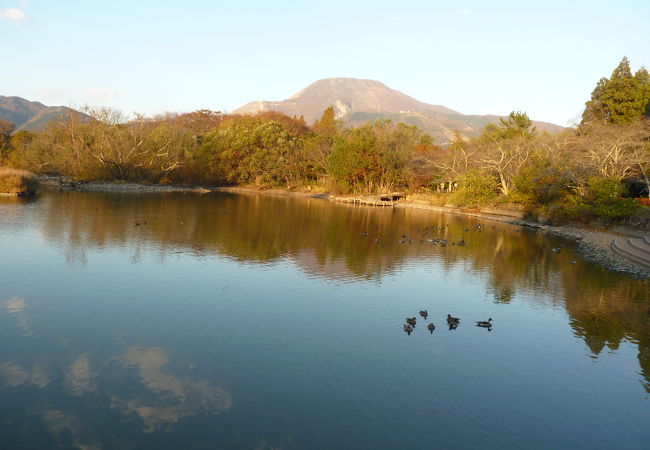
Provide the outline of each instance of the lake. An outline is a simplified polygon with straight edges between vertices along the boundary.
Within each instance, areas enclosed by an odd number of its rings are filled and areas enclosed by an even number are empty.
[[[367,207],[337,204],[321,199],[240,194],[50,192],[29,200],[0,197],[0,449],[78,448],[225,449],[648,448],[650,437],[650,284],[583,261],[571,241],[512,225],[416,209]],[[406,318],[416,316],[417,324],[410,336],[402,330]],[[455,330],[447,327],[447,313],[462,319]],[[493,318],[489,330],[473,323]],[[417,314],[427,308],[428,321]]]

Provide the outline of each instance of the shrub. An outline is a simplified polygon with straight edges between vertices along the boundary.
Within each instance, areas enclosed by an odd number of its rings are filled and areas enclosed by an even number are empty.
[[[452,203],[463,206],[478,207],[490,203],[497,195],[497,191],[498,183],[495,177],[477,170],[472,170],[467,172],[458,178],[458,190],[453,194],[451,199]]]
[[[638,207],[634,200],[629,198],[623,198],[624,189],[620,182],[613,178],[607,178],[591,177],[584,189],[582,195],[569,194],[548,204],[542,206],[537,210],[540,217],[547,222],[557,224],[572,222],[588,223],[596,219],[607,221],[619,221],[633,215]]]
[[[593,216],[601,219],[617,221],[633,215],[638,207],[632,198],[622,198],[625,192],[624,188],[618,180],[611,178],[605,178],[591,177],[586,190],[585,200],[589,210]]]
[[[8,168],[0,167],[0,193],[11,194],[20,194],[35,193],[39,185],[37,177],[32,173],[27,171]]]
[[[587,223],[591,221],[592,217],[588,210],[588,208],[585,204],[583,197],[574,194],[570,194],[558,200],[540,206],[536,209],[535,214],[542,222],[558,225],[574,222],[583,223]]]

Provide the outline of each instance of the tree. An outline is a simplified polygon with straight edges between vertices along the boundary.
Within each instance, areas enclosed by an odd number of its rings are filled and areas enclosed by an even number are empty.
[[[10,149],[11,135],[15,128],[13,124],[0,118],[0,164],[6,158],[8,154]]]
[[[606,89],[609,81],[607,78],[603,77],[598,82],[591,94],[591,99],[584,105],[586,106],[582,116],[581,126],[584,127],[584,126],[602,123],[607,123],[608,119],[608,114],[602,99],[602,96]]]
[[[302,160],[301,139],[292,135],[278,122],[264,120],[256,116],[240,116],[221,124],[220,129],[207,134],[201,149],[209,156],[211,172],[220,174],[225,182],[244,184],[248,183],[290,186],[302,177],[304,165]]]
[[[494,174],[498,177],[500,190],[505,195],[509,195],[511,191],[514,177],[525,165],[531,153],[531,142],[536,133],[536,129],[525,112],[512,111],[507,118],[501,118],[499,124],[486,126],[482,135],[479,140],[483,148],[481,152],[482,156],[481,167],[485,172]]]
[[[315,122],[312,128],[316,133],[331,137],[336,136],[339,126],[335,117],[334,108],[331,106],[324,110],[321,119]]]
[[[436,170],[440,184],[440,188],[444,190],[446,185],[448,191],[451,192],[458,177],[468,171],[471,167],[473,157],[474,147],[464,140],[459,131],[455,130],[453,139],[447,148],[437,149],[437,152],[426,155],[418,155],[418,159],[433,166]]]
[[[498,124],[488,124],[484,129],[483,136],[492,141],[497,140],[510,139],[522,137],[523,138],[533,138],[537,133],[536,129],[525,112],[517,111],[513,111],[505,118],[501,117]]]
[[[580,126],[583,130],[587,126],[604,122],[618,124],[626,124],[636,121],[642,116],[650,113],[650,75],[646,69],[642,67],[633,76],[628,58],[624,57],[612,73],[611,78],[601,78],[592,93],[590,101],[587,102]]]
[[[402,123],[394,124],[389,120],[378,120],[374,123],[368,123],[359,127],[345,131],[336,138],[329,159],[329,169],[330,173],[340,190],[361,190],[365,192],[378,192],[392,189],[396,185],[404,185],[408,166],[414,152],[419,145],[430,145],[430,138],[419,129]]]

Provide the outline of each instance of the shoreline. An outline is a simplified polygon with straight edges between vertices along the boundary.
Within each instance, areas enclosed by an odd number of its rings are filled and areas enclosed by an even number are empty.
[[[402,201],[393,206],[397,208],[412,208],[472,217],[538,229],[546,233],[564,237],[576,241],[578,253],[586,260],[600,265],[613,272],[624,273],[640,279],[650,280],[650,268],[632,261],[614,252],[611,248],[611,244],[614,239],[623,236],[632,237],[647,236],[647,232],[625,227],[619,227],[608,229],[570,225],[555,226],[524,220],[511,212],[490,208],[490,210],[500,214],[482,212],[478,210],[433,205],[417,202]],[[214,192],[271,195],[300,198],[315,198],[333,201],[337,198],[329,193],[315,192],[291,191],[283,189],[263,189],[247,186],[213,186],[147,185],[135,183],[87,182],[80,183],[60,182],[58,178],[42,178],[41,183],[45,187],[94,192],[127,192],[131,193],[174,192],[188,192],[201,194]]]
[[[578,253],[586,260],[600,265],[611,271],[627,274],[639,279],[650,280],[650,268],[635,262],[614,252],[611,247],[612,241],[618,237],[634,237],[647,236],[648,233],[624,227],[609,229],[571,225],[551,225],[528,221],[510,216],[483,213],[479,211],[469,211],[458,208],[412,203],[403,203],[395,206],[399,208],[415,208],[466,216],[537,229],[547,233],[570,239],[576,241]]]

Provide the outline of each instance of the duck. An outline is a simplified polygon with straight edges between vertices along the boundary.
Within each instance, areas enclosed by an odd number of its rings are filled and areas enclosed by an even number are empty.
[[[414,327],[416,324],[416,317],[411,317],[413,318],[406,318],[406,320],[407,324]]]
[[[419,312],[420,316],[424,318],[426,320],[428,315],[428,311],[426,310],[420,310]]]
[[[460,320],[459,318],[453,317],[452,316],[448,314],[447,317],[447,323],[451,324],[452,323],[458,324]]]
[[[413,327],[407,324],[405,325],[404,325],[403,329],[409,336],[413,331]]]
[[[435,325],[433,323],[429,323],[427,326],[427,327],[431,334],[432,334],[435,329]]]
[[[457,322],[449,322],[448,324],[450,332],[452,330],[454,330],[458,327],[459,323]]]
[[[486,321],[477,321],[476,324],[477,326],[482,327],[491,327],[492,325],[491,323],[493,319],[491,318],[490,318]]]

